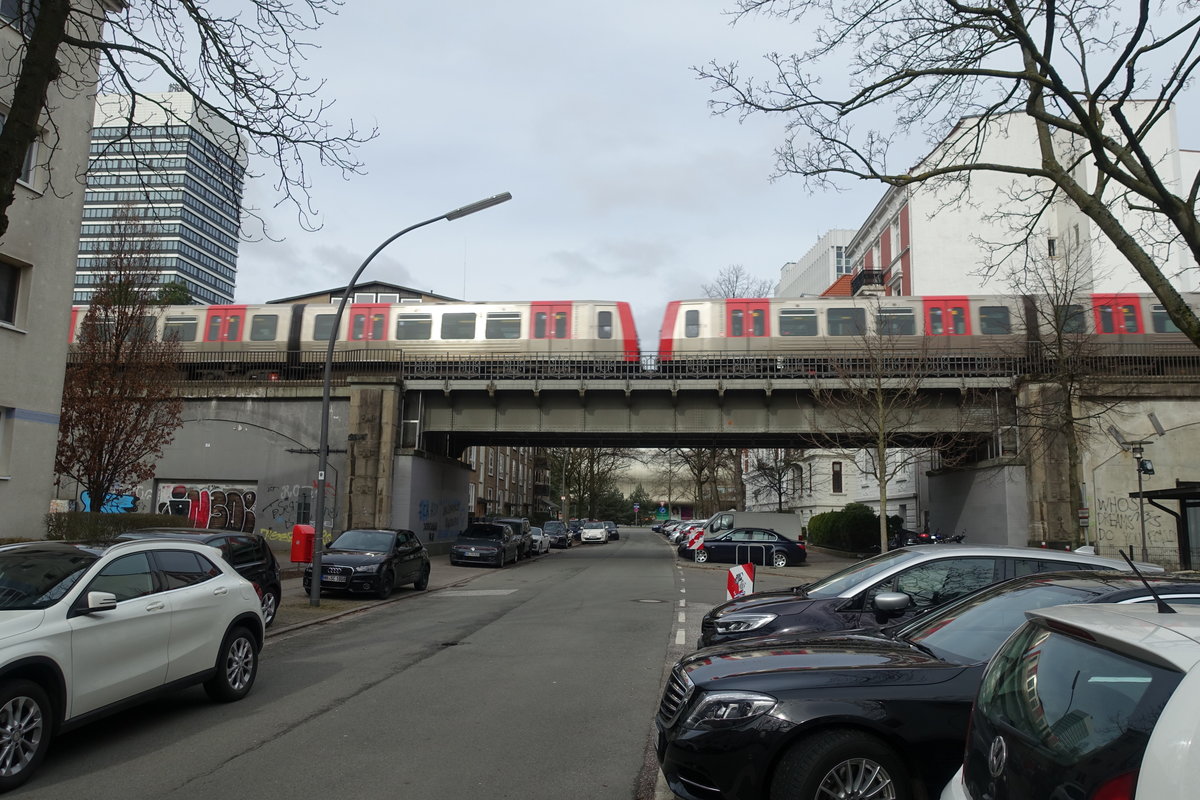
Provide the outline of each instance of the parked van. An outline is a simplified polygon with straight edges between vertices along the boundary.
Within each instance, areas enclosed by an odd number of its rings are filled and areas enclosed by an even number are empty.
[[[782,512],[754,512],[730,510],[717,513],[711,516],[704,525],[703,532],[706,538],[737,528],[760,528],[773,530],[789,538],[799,541],[803,540],[801,517],[797,514]]]

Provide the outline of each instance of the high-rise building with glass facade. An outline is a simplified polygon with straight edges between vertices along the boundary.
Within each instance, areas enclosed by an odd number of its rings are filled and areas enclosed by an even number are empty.
[[[182,284],[197,304],[233,303],[235,285],[243,182],[247,163],[246,150],[238,133],[228,124],[206,112],[187,93],[173,92],[134,98],[118,95],[97,96],[87,176],[87,186],[76,268],[74,303],[86,304],[106,275],[119,236],[117,228],[130,219],[138,226],[138,247],[146,265],[157,274],[157,285]]]

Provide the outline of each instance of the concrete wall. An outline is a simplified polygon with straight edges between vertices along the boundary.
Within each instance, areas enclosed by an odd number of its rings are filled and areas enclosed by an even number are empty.
[[[466,525],[469,513],[467,485],[471,472],[467,465],[450,459],[427,456],[418,452],[408,451],[395,456],[393,496],[391,514],[394,525],[416,531],[433,553],[448,552],[449,544]]]
[[[1041,544],[1030,540],[1030,519],[1025,467],[1016,466],[998,466],[952,472],[929,477],[930,504],[930,531],[950,535],[966,533],[968,543],[1023,546]]]

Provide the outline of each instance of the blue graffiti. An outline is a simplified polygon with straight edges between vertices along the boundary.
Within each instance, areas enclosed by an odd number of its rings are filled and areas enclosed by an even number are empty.
[[[101,513],[131,513],[137,511],[138,500],[135,495],[119,494],[107,494],[100,509]],[[91,511],[91,500],[89,492],[83,491],[81,495],[81,501],[85,512]]]

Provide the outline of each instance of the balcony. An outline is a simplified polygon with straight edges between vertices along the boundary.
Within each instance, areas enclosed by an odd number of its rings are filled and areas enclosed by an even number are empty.
[[[884,272],[881,270],[861,270],[853,275],[851,282],[852,295],[859,295],[864,287],[883,287],[884,283]]]

